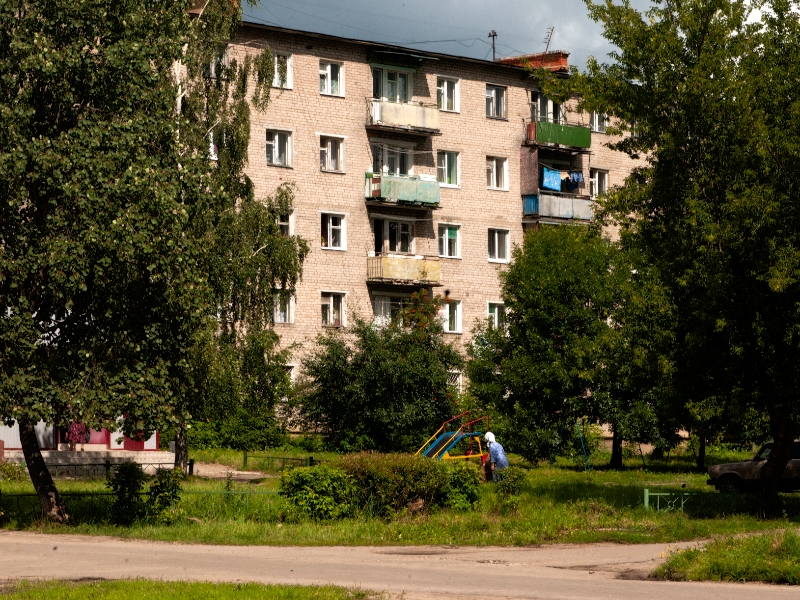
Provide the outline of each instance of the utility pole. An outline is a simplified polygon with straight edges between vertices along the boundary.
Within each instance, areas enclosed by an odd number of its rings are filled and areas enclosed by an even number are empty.
[[[490,34],[486,37],[488,37],[492,38],[492,50],[493,62],[497,61],[496,60],[495,45],[495,39],[497,35],[497,34],[495,30],[491,30]]]

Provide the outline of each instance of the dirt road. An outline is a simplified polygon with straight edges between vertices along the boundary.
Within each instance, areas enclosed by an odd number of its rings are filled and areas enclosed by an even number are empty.
[[[667,544],[633,545],[603,544],[579,545],[555,545],[531,548],[410,546],[404,547],[250,547],[173,544],[87,536],[53,535],[0,531],[0,579],[147,578],[173,580],[226,581],[303,584],[326,583],[383,591],[406,600],[512,598],[541,599],[580,599],[599,598],[638,599],[714,598],[736,600],[763,598],[767,593],[771,600],[800,599],[800,588],[720,583],[677,583],[641,579],[658,563]],[[693,544],[671,544],[672,549]]]

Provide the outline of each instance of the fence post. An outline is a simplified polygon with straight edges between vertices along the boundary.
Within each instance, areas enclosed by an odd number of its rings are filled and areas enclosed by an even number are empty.
[[[645,487],[644,492],[644,506],[645,510],[649,510],[649,489]]]
[[[109,459],[106,459],[105,461],[106,479],[110,478],[111,474],[111,464]]]
[[[243,469],[246,469],[247,467],[248,462],[247,451],[243,451]]]
[[[195,460],[193,459],[189,459],[188,464],[188,473],[191,477],[192,476],[194,471],[194,466]]]

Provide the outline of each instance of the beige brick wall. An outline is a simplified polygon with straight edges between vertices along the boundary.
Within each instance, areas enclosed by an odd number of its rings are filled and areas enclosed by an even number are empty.
[[[265,29],[243,27],[230,53],[238,58],[267,44],[273,51],[292,55],[292,89],[274,90],[272,102],[264,114],[253,111],[248,173],[255,183],[257,197],[267,197],[282,182],[296,183],[295,233],[310,241],[311,248],[296,295],[294,324],[275,324],[284,344],[299,344],[295,362],[313,345],[315,336],[322,331],[320,297],[322,291],[346,292],[348,311],[371,317],[373,288],[366,285],[367,253],[374,248],[370,215],[398,215],[415,219],[415,253],[436,256],[438,224],[460,224],[461,258],[441,258],[442,287],[433,289],[437,295],[449,289],[451,298],[462,301],[462,335],[447,336],[461,346],[468,341],[475,322],[487,316],[487,302],[500,300],[498,273],[507,266],[488,261],[487,239],[489,228],[509,229],[511,245],[521,245],[523,236],[520,184],[520,147],[524,140],[524,123],[530,119],[529,90],[535,86],[522,70],[490,63],[480,64],[454,58],[423,60],[414,77],[413,100],[436,104],[437,74],[460,78],[460,109],[458,113],[440,112],[440,136],[424,137],[371,132],[365,128],[367,112],[366,99],[372,95],[372,80],[366,45]],[[441,189],[440,209],[430,210],[366,205],[364,197],[364,173],[373,169],[369,139],[375,137],[415,143],[414,173],[436,175],[436,150],[460,152],[460,187]],[[610,184],[620,183],[630,168],[631,159],[602,147],[604,134],[593,134],[592,155],[577,159],[587,179],[586,187],[577,193],[588,193],[588,171],[592,165],[610,169]],[[267,166],[265,132],[268,128],[290,131],[294,139],[292,168]],[[346,251],[320,249],[320,213],[328,211],[346,215]],[[344,173],[321,172],[319,166],[319,133],[344,137]],[[319,60],[329,59],[344,63],[344,97],[332,97],[319,94]],[[507,87],[507,120],[498,120],[485,117],[485,94],[487,82]],[[485,165],[486,155],[508,158],[508,191],[487,190]]]

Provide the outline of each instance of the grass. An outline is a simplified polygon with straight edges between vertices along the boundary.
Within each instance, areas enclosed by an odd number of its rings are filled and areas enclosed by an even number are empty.
[[[738,536],[712,540],[701,548],[669,553],[666,562],[656,569],[654,576],[672,580],[701,580],[746,582],[753,581],[781,584],[800,584],[800,536],[788,529],[755,536]]]
[[[249,599],[292,600],[349,600],[377,598],[364,591],[328,586],[265,585],[252,583],[237,584],[221,583],[198,583],[137,580],[114,581],[77,582],[65,581],[39,582],[21,582],[12,584],[4,590],[0,588],[0,594],[6,592],[8,600],[130,600],[149,597],[156,597],[163,600],[192,600],[199,598],[210,600]]]
[[[288,447],[248,453],[248,459],[247,470],[273,474],[279,472],[283,465],[281,460],[273,459],[305,459],[312,456],[316,461],[330,461],[337,455],[331,452],[311,452],[297,447],[289,446]],[[189,457],[197,462],[220,464],[238,470],[244,470],[243,452],[227,449],[190,450]]]
[[[706,475],[679,468],[630,469],[620,472],[598,469],[583,473],[567,461],[552,466],[540,466],[529,469],[518,510],[509,510],[498,497],[495,485],[482,486],[482,497],[474,510],[466,512],[443,510],[429,514],[400,514],[389,521],[367,515],[335,522],[317,522],[298,517],[286,500],[276,495],[182,495],[179,520],[170,525],[138,524],[126,529],[108,523],[108,497],[95,499],[93,504],[87,499],[67,498],[75,525],[58,527],[35,519],[36,499],[30,498],[30,512],[17,519],[5,498],[6,528],[61,533],[82,533],[154,540],[241,545],[393,545],[397,544],[524,545],[557,542],[580,542],[665,543],[779,529],[800,522],[800,494],[785,495],[786,516],[779,519],[760,518],[762,511],[756,496],[729,497],[717,493],[705,483]],[[644,487],[660,491],[688,491],[698,493],[688,502],[685,513],[644,511],[643,502]],[[184,486],[185,491],[224,491],[229,484],[231,491],[275,492],[280,482],[270,478],[256,485],[191,479]],[[61,491],[106,491],[102,481],[63,481],[59,483]],[[29,483],[2,483],[3,494],[33,490]]]

